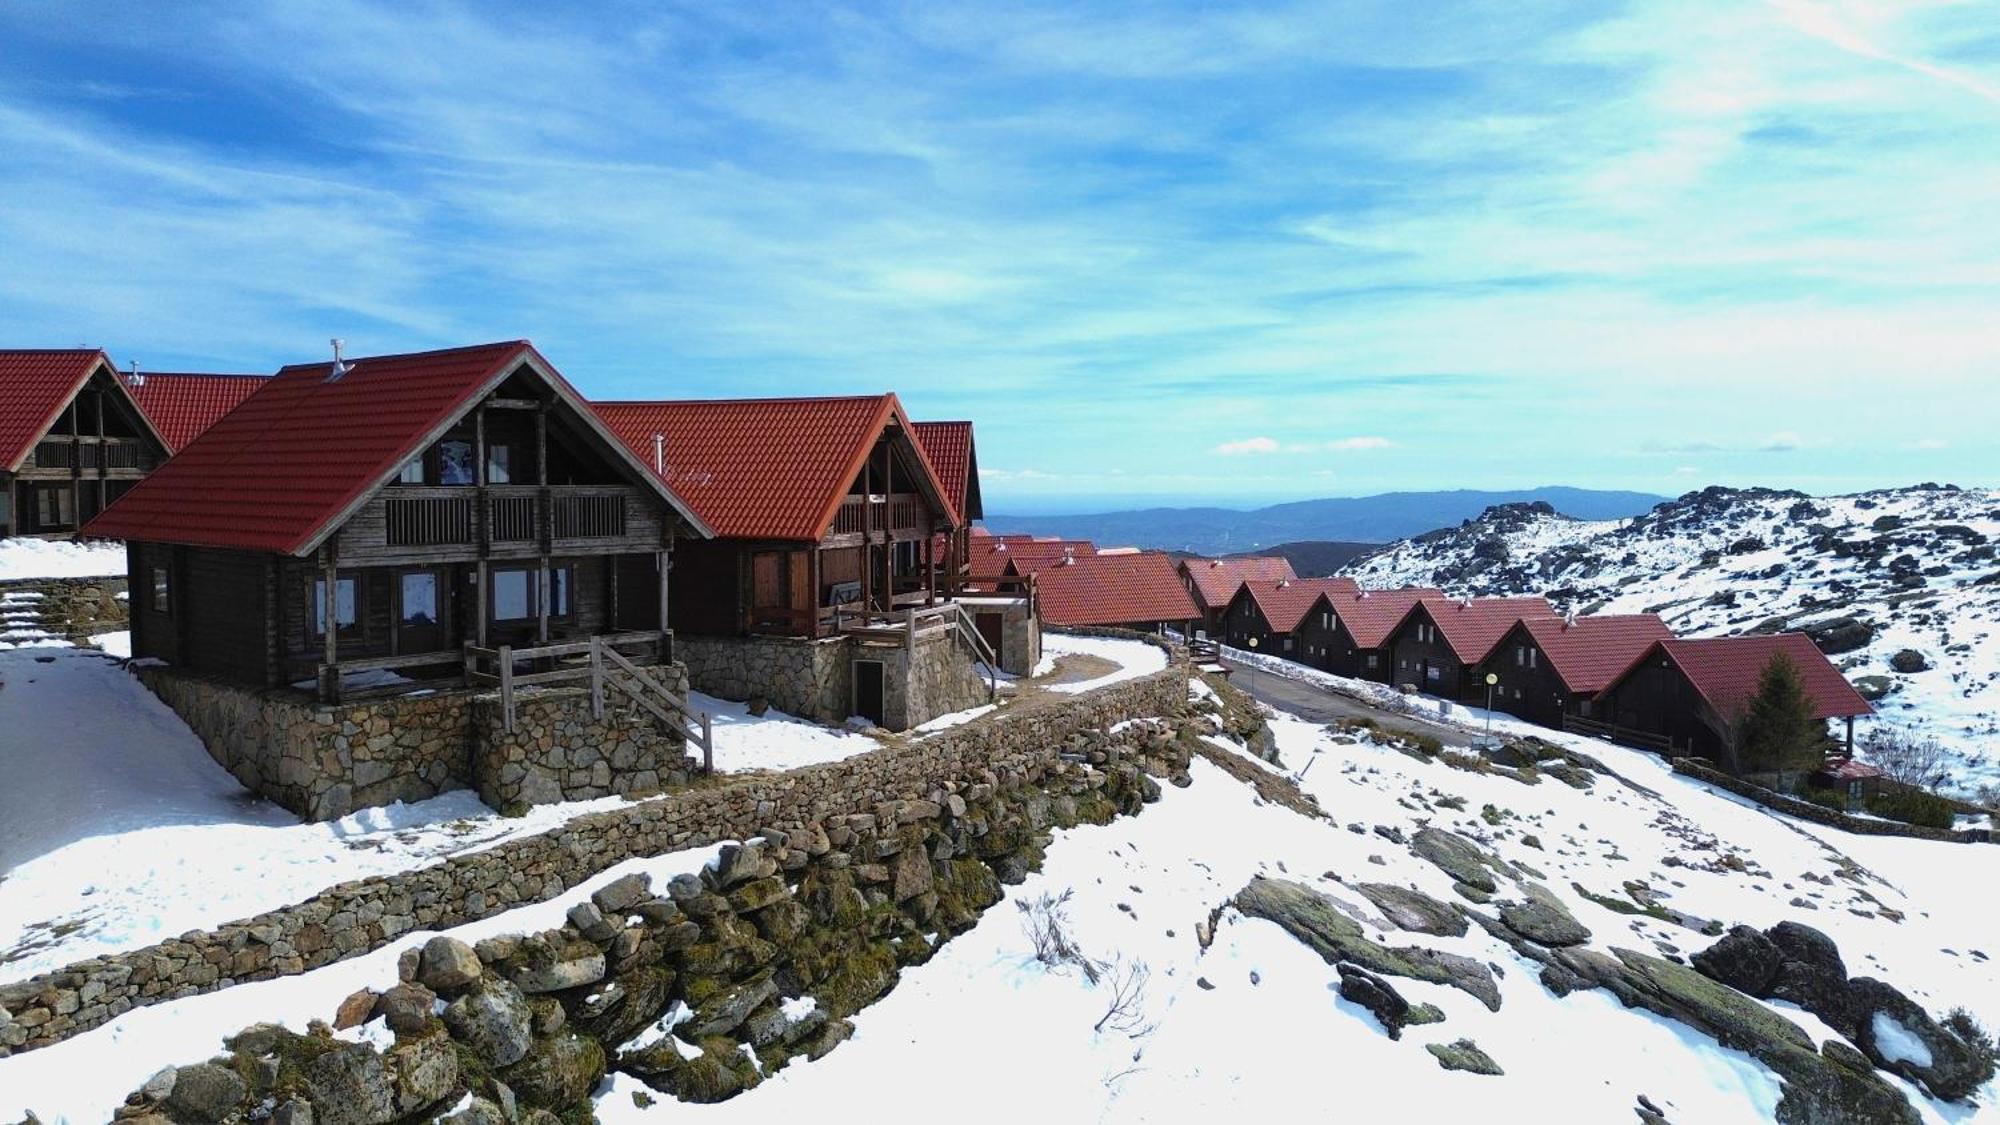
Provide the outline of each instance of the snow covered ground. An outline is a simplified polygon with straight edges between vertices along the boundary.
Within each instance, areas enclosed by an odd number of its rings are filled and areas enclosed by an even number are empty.
[[[1865,641],[1831,656],[1850,678],[1885,692],[1875,721],[1936,736],[1954,750],[1960,763],[1956,787],[1970,793],[2000,777],[2000,590],[1995,545],[2000,543],[2000,490],[1950,491],[1918,488],[1819,498],[1762,491],[1693,493],[1636,520],[1588,522],[1547,515],[1474,521],[1436,536],[1402,542],[1357,562],[1347,572],[1367,586],[1438,585],[1455,594],[1545,593],[1586,613],[1657,612],[1680,635],[1722,635],[1769,626],[1804,629],[1850,617],[1873,627]],[[1901,673],[1891,663],[1905,649],[1924,655],[1929,668]],[[1477,557],[1498,555],[1491,541],[1504,545],[1505,560]]]
[[[715,745],[715,770],[726,773],[754,770],[778,771],[838,760],[880,748],[881,742],[857,730],[826,726],[772,710],[761,716],[749,716],[747,705],[696,692],[690,692],[690,705],[698,712],[709,713]]]
[[[122,543],[98,542],[76,542],[22,538],[0,538],[0,581],[45,578],[123,576],[127,572],[125,547]]]
[[[1080,655],[1100,658],[1120,666],[1116,671],[1085,680],[1049,685],[1049,690],[1073,694],[1136,678],[1162,670],[1168,665],[1164,650],[1145,642],[1122,638],[1087,636],[1050,631],[1043,634],[1044,661],[1067,655]]]

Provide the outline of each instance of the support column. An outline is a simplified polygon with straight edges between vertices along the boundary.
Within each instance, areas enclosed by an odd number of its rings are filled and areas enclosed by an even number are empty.
[[[341,678],[337,663],[338,655],[337,634],[338,576],[337,555],[331,539],[322,550],[322,577],[323,648],[319,682],[319,692],[322,702],[339,702],[341,693]]]
[[[491,616],[489,604],[489,564],[483,556],[475,565],[475,580],[477,588],[475,601],[477,618],[476,631],[477,645],[482,648],[489,647],[489,621]]]

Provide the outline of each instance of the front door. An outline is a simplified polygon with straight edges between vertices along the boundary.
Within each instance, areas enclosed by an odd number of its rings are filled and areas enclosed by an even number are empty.
[[[447,648],[446,606],[449,588],[445,574],[437,568],[402,571],[398,577],[396,609],[396,652],[406,654],[437,652]]]

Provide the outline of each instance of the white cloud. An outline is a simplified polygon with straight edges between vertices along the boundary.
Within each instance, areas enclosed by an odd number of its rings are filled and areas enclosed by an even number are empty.
[[[1213,448],[1214,453],[1226,456],[1273,454],[1281,449],[1280,443],[1268,436],[1257,436],[1245,439],[1221,443]]]
[[[1397,443],[1383,437],[1375,436],[1357,436],[1332,441],[1326,444],[1326,449],[1334,451],[1357,451],[1386,449],[1395,447]]]
[[[1061,475],[1032,468],[1015,470],[983,467],[978,471],[982,480],[1009,481],[1038,481],[1059,479]]]
[[[1762,452],[1794,452],[1804,447],[1804,440],[1794,431],[1779,431],[1770,435],[1759,448]]]

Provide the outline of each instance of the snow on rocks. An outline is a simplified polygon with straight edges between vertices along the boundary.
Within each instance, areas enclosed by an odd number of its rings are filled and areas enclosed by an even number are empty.
[[[52,578],[77,578],[121,576],[128,570],[124,544],[115,542],[80,542],[23,538],[0,538],[0,581],[7,581]]]

